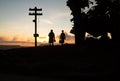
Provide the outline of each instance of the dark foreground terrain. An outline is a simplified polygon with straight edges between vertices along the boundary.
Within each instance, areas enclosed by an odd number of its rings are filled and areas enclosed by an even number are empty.
[[[33,47],[24,48],[20,48],[5,50],[0,50],[0,81],[91,81],[89,80],[96,81],[111,81],[109,80],[115,81],[119,81],[119,59],[120,49],[119,44],[113,44],[109,43],[105,44],[101,43],[101,44],[92,43],[88,43],[88,44],[78,47],[74,45],[70,45],[68,44],[61,46],[44,46],[35,48]]]

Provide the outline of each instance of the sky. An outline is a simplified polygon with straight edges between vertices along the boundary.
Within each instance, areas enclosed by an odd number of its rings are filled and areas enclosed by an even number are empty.
[[[34,21],[34,16],[30,16],[29,13],[33,11],[29,11],[29,8],[34,8],[35,6],[38,8],[42,8],[42,11],[37,12],[43,14],[42,16],[38,16],[37,21],[38,21],[37,28],[38,29],[37,32],[39,34],[38,41],[38,45],[48,44],[48,34],[52,28],[54,32],[56,37],[56,44],[58,44],[59,38],[59,36],[61,32],[61,30],[64,30],[66,34],[66,43],[74,43],[74,35],[70,33],[71,28],[72,30],[72,24],[74,23],[70,22],[70,20],[72,17],[70,14],[71,12],[68,6],[66,6],[66,1],[68,0],[0,0],[0,45],[12,45],[29,46],[34,46],[34,36],[33,38],[34,30],[34,24],[33,19]]]

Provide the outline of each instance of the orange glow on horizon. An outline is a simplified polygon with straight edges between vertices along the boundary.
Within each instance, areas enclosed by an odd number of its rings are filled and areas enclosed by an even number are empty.
[[[35,40],[33,36],[29,37],[31,36],[23,35],[25,36],[20,35],[16,35],[12,36],[8,35],[9,36],[4,35],[2,36],[0,36],[0,45],[13,45],[26,46],[35,46],[34,43]],[[47,35],[46,36],[44,35],[42,36],[40,36],[37,38],[38,46],[45,45],[50,44],[48,43],[49,39]],[[73,43],[74,43],[74,37],[66,33],[66,38],[65,43],[69,44],[70,42],[70,44]],[[56,40],[55,44],[59,44],[59,35],[56,35],[55,40],[56,38]]]

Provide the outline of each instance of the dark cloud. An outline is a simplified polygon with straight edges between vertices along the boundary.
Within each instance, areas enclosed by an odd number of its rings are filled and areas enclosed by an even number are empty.
[[[21,41],[12,41],[0,40],[0,43],[19,43],[17,44],[22,43],[33,43],[33,42]]]
[[[68,40],[74,40],[74,36],[67,33],[65,33],[67,41]]]
[[[66,32],[65,31],[66,38],[65,42],[68,43],[74,43],[74,36],[69,34]],[[59,40],[60,36],[59,34],[57,37],[56,35],[56,39]]]
[[[28,46],[26,45],[31,46],[35,43],[28,41],[16,41],[19,39],[14,37],[11,41],[9,38],[10,37],[1,36],[0,39],[0,45],[21,45],[21,46],[23,45],[26,46],[24,45]]]
[[[1,42],[4,41],[8,40],[10,38],[6,36],[1,36],[0,39]]]

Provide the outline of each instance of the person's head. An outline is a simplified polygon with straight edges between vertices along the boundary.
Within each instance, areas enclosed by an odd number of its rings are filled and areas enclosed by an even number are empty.
[[[52,28],[51,31],[52,32],[53,32]]]
[[[62,33],[64,33],[64,30],[62,30]]]

